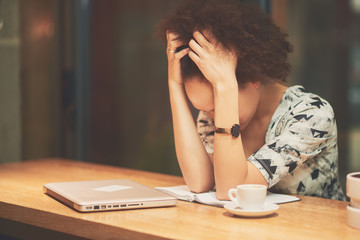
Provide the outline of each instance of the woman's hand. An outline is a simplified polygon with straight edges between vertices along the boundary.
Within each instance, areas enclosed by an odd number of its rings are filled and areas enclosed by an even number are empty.
[[[234,51],[231,51],[225,48],[212,37],[210,33],[205,32],[204,31],[205,35],[197,31],[193,33],[194,39],[190,40],[189,45],[191,49],[189,56],[195,63],[203,74],[206,79],[215,87],[219,85],[228,84],[236,84],[236,74],[235,74],[237,63],[237,57]]]
[[[179,47],[188,44],[180,41],[178,35],[173,33],[167,32],[167,45],[169,92],[172,117],[174,134],[174,139],[177,158],[182,174],[187,185],[190,187],[191,191],[198,192],[206,192],[213,188],[214,184],[214,175],[213,166],[208,156],[204,146],[198,134],[186,93],[182,77],[180,65],[180,60],[189,52],[189,48],[184,49],[177,52],[176,51]]]
[[[185,55],[189,53],[189,48],[182,49],[181,51],[177,52],[176,51],[177,48],[183,45],[184,45],[184,43],[180,41],[177,34],[169,32],[167,32],[167,47],[168,69],[168,77],[169,83],[172,82],[183,84],[183,81],[181,73],[180,62],[181,58],[185,56]]]

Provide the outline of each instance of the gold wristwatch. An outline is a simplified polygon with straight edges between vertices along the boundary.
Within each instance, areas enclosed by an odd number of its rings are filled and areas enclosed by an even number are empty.
[[[236,138],[240,136],[240,126],[239,124],[235,124],[230,128],[221,128],[215,127],[215,133],[223,134],[227,134],[233,136],[231,137]]]

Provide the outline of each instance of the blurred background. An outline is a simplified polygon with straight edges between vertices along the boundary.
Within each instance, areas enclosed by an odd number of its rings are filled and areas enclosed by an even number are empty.
[[[41,158],[58,157],[180,175],[175,153],[167,84],[167,62],[163,43],[154,36],[154,25],[182,0],[0,0],[0,163],[23,161]],[[295,51],[290,57],[293,70],[289,80],[291,84],[300,84],[329,101],[334,108],[338,123],[340,178],[344,186],[346,173],[360,170],[360,0],[301,0],[247,0],[257,3],[271,16],[279,27],[288,32]]]

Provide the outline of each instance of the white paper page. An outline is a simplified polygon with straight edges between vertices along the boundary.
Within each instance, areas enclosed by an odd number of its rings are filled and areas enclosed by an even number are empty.
[[[172,195],[176,197],[180,200],[192,201],[196,201],[204,204],[218,206],[222,207],[222,206],[231,201],[221,201],[216,198],[216,193],[212,191],[211,192],[201,193],[197,194],[190,191],[189,187],[185,185],[178,185],[180,186],[168,187],[156,187],[156,189],[163,191]],[[278,204],[290,202],[299,201],[300,199],[294,196],[284,194],[280,194],[268,192],[265,202],[268,203],[273,203]]]

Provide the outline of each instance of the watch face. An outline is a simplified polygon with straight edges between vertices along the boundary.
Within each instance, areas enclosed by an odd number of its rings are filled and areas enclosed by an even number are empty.
[[[235,138],[239,137],[240,133],[240,125],[238,124],[234,124],[231,129],[231,135]]]

